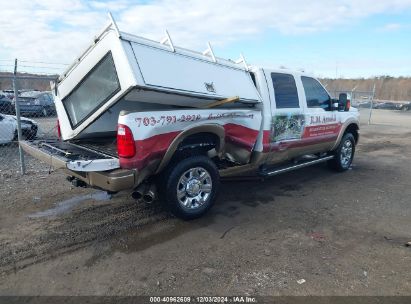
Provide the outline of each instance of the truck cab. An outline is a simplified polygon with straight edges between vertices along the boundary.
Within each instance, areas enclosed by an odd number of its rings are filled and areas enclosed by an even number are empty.
[[[263,133],[263,151],[268,151],[268,155],[265,161],[266,164],[275,164],[298,157],[302,154],[315,154],[335,149],[341,136],[341,131],[350,128],[357,143],[359,135],[358,128],[359,112],[351,106],[345,95],[341,95],[342,101],[333,99],[320,82],[314,76],[301,72],[279,69],[265,69],[261,68],[253,70],[256,85],[264,100],[263,117],[263,122],[265,133]]]

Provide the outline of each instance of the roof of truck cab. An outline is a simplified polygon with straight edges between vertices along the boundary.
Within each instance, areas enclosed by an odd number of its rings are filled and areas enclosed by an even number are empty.
[[[258,70],[262,70],[267,71],[272,73],[276,73],[291,74],[295,76],[304,76],[311,77],[316,79],[318,78],[311,73],[308,73],[304,71],[299,70],[295,70],[286,68],[265,67],[255,66],[250,66],[249,68],[251,72],[257,72]]]

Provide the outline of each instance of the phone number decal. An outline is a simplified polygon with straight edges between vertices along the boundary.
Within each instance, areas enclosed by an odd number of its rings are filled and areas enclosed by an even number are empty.
[[[169,125],[181,122],[191,122],[200,120],[202,118],[200,114],[191,114],[193,115],[188,114],[188,115],[175,116],[175,115],[166,116],[162,116],[158,118],[154,117],[155,116],[147,117],[138,117],[134,119],[137,123],[137,127],[148,126],[152,126],[161,125],[159,126]]]

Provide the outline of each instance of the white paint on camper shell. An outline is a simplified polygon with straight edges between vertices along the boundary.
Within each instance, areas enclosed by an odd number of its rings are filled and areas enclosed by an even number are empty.
[[[124,97],[131,102],[143,102],[191,107],[200,107],[217,100],[239,95],[241,102],[261,103],[259,95],[249,74],[243,66],[230,61],[217,58],[215,62],[208,57],[200,53],[176,47],[174,52],[160,43],[128,34],[122,33],[120,38],[113,29],[108,28],[106,33],[94,44],[62,78],[57,87],[57,95],[55,99],[56,107],[60,123],[62,138],[66,140],[74,139],[82,132],[89,127],[111,107]],[[82,84],[83,79],[93,70],[93,68],[111,51],[120,85],[120,90],[90,113],[83,121],[76,125],[71,124],[69,117],[63,105],[63,100],[75,89]]]

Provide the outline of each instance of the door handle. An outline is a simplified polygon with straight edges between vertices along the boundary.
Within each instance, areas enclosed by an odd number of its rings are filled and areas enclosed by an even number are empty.
[[[287,143],[285,142],[280,142],[279,145],[279,150],[282,151],[286,150],[287,148]]]

